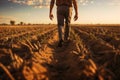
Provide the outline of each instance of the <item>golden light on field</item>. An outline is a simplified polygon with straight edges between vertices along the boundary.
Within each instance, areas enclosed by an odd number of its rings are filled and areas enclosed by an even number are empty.
[[[40,25],[14,25],[0,26],[0,71],[1,75],[0,79],[5,80],[10,80],[8,79],[15,80],[24,80],[22,79],[29,80],[43,80],[41,79],[50,80],[61,80],[59,79],[68,80],[80,80],[78,79],[87,80],[97,80],[109,80],[113,80],[118,79],[120,78],[119,74],[120,68],[120,37],[120,25],[99,25],[101,24],[95,25],[72,25],[70,33],[70,40],[66,42],[64,40],[63,46],[61,47],[57,47],[58,41],[58,36],[57,29],[56,25],[48,24],[42,24]]]
[[[73,20],[74,14],[74,10],[73,8],[72,22],[69,39],[67,40],[64,39],[64,28],[62,31],[63,36],[62,46],[59,46],[59,38],[56,15],[56,5],[53,11],[54,16],[54,20],[50,22],[49,15],[49,6],[50,0],[1,0],[0,3],[0,80],[119,80],[120,78],[120,9],[120,0],[77,0],[79,9],[79,17],[78,21],[74,22]]]

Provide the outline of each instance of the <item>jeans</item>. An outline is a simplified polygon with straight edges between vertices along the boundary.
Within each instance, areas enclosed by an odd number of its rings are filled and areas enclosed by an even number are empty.
[[[62,34],[63,32],[62,29],[63,27],[62,26],[64,26],[64,22],[65,22],[65,28],[64,28],[64,40],[67,40],[69,38],[69,35],[70,35],[70,22],[71,22],[71,16],[72,16],[72,7],[68,7],[68,6],[57,6],[57,22],[58,22],[58,34],[59,34],[59,40],[62,40],[62,38],[63,37]],[[65,20],[65,21],[64,21]]]

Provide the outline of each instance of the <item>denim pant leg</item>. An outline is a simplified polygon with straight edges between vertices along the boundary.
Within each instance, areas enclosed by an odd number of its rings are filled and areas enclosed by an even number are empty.
[[[62,40],[62,26],[58,26],[58,32],[59,40]]]
[[[62,6],[58,6],[57,9],[57,16],[58,28],[58,32],[59,40],[62,40],[62,28],[64,25],[64,12],[65,12]]]
[[[70,30],[71,26],[70,27],[72,13],[72,8],[69,8],[66,13],[65,18],[66,22],[65,20],[65,27],[64,40],[68,40],[70,34]]]

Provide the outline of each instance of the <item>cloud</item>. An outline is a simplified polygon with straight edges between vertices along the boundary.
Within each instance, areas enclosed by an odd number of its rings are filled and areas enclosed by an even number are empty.
[[[94,2],[94,0],[78,0],[79,5],[84,5],[93,4]]]
[[[14,3],[23,4],[32,6],[36,8],[48,7],[50,2],[50,0],[7,0],[13,2]]]
[[[49,8],[50,2],[52,0],[7,0],[10,1],[14,3],[23,4],[35,7],[36,8],[43,8],[44,7]],[[93,4],[97,2],[100,3],[104,1],[105,2],[107,2],[108,5],[120,5],[120,0],[104,0],[106,1],[103,0],[102,0],[98,2],[98,0],[76,0],[78,1],[78,5],[83,6],[90,4]]]
[[[120,6],[120,0],[109,0],[111,1],[107,4],[114,6]]]
[[[51,0],[7,0],[10,1],[14,3],[23,4],[32,6],[36,8],[41,8],[45,7],[49,8],[49,5]],[[86,5],[90,3],[91,3],[91,4],[95,2],[92,0],[78,0],[78,4],[81,5]]]

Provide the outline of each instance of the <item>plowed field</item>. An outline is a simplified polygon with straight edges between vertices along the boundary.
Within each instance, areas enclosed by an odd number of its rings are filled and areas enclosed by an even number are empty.
[[[118,25],[72,25],[70,33],[70,39],[68,43],[64,42],[62,47],[57,47],[58,41],[57,25],[33,25],[29,26],[25,25],[27,26],[0,26],[0,80],[120,80],[120,26]]]

